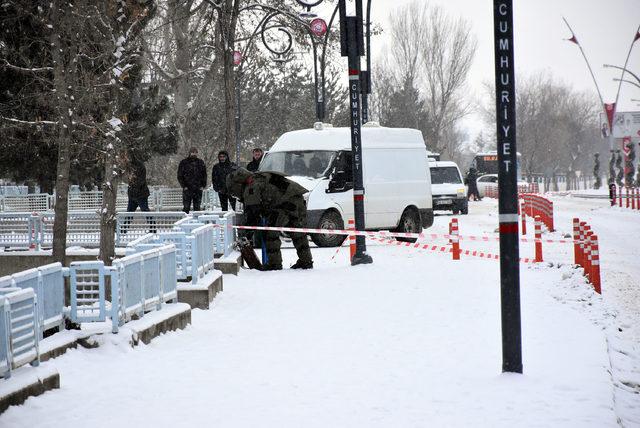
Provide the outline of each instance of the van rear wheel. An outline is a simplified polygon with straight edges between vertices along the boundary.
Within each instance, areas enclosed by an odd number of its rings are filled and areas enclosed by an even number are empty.
[[[420,233],[422,229],[420,216],[417,210],[411,209],[406,209],[402,215],[399,226],[396,231],[402,233]],[[404,242],[408,242],[413,243],[417,241],[417,238],[408,238],[396,237],[396,240]]]
[[[332,211],[327,211],[322,215],[318,224],[318,229],[331,229],[344,230],[344,223],[339,213]],[[346,235],[322,234],[311,234],[310,236],[312,241],[319,247],[337,247],[341,245],[346,238]]]

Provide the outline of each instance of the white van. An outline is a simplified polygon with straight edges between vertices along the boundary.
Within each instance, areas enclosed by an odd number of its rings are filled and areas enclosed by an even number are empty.
[[[411,129],[397,129],[381,127],[371,123],[362,127],[363,175],[365,191],[365,229],[370,230],[393,230],[405,232],[417,232],[433,224],[433,214],[429,171],[424,140],[420,131]],[[307,218],[309,228],[332,229],[342,229],[354,215],[351,140],[350,128],[334,128],[325,124],[316,124],[315,128],[288,132],[282,135],[264,157],[260,165],[260,171],[279,171],[309,190],[307,196]],[[340,235],[315,234],[310,237],[317,246],[339,246],[346,237]]]
[[[468,201],[466,195],[466,191],[461,173],[456,163],[451,161],[435,161],[430,158],[429,163],[430,168],[431,188],[433,203],[433,209],[451,211],[455,214],[468,214]]]

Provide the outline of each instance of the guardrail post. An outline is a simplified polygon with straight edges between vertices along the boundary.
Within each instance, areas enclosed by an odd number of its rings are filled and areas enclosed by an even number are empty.
[[[459,227],[457,218],[453,218],[451,221],[452,248],[453,260],[460,260],[460,256],[459,235]]]
[[[590,236],[591,242],[591,249],[592,264],[591,275],[590,279],[595,291],[599,294],[601,294],[601,281],[600,274],[599,251],[598,238],[595,234]]]
[[[535,262],[543,262],[542,247],[542,243],[541,241],[542,237],[541,226],[542,222],[539,216],[535,216],[535,221],[534,225],[535,229]]]
[[[636,209],[636,202],[637,188],[632,188],[631,191],[631,209],[634,210]]]

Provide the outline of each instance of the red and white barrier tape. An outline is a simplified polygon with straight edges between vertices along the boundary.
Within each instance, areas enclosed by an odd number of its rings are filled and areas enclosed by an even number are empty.
[[[383,238],[374,237],[370,237],[371,240],[389,245],[398,246],[420,250],[425,250],[435,252],[450,253],[454,250],[450,247],[415,243],[401,242]],[[475,250],[464,250],[462,248],[459,252],[461,255],[492,260],[498,260],[500,259],[499,255]],[[535,260],[531,258],[520,258],[520,262],[525,263],[535,263]]]
[[[351,230],[329,229],[296,228],[286,227],[249,226],[234,225],[233,227],[238,229],[276,231],[283,232],[314,233],[341,235],[351,235],[371,237],[379,236],[384,237],[419,238],[442,239],[452,239],[454,235],[448,234],[420,233],[408,233],[385,231],[361,231]],[[573,244],[576,243],[587,242],[585,241],[578,241],[571,239],[546,239],[526,238],[522,237],[519,242],[532,242]],[[455,235],[459,239],[472,241],[485,242],[499,241],[501,239],[496,236],[482,236],[460,235]]]

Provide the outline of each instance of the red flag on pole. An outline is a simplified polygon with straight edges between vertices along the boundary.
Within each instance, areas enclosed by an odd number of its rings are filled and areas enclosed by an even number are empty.
[[[640,30],[636,33],[633,43],[634,43],[638,40],[640,39]]]
[[[616,104],[615,103],[611,103],[609,104],[605,103],[604,105],[607,116],[608,121],[611,132],[613,131],[613,125],[612,127],[615,112],[615,108]]]
[[[572,35],[572,37],[568,39],[567,40],[572,42],[578,45],[579,45],[579,43],[575,35]]]

